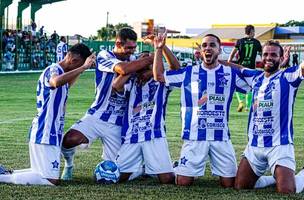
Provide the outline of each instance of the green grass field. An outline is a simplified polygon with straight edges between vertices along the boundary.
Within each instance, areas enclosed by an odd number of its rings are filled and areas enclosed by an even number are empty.
[[[300,194],[287,196],[276,194],[275,188],[269,188],[258,190],[252,190],[236,191],[232,189],[224,189],[219,187],[217,178],[210,175],[209,165],[207,168],[205,176],[198,179],[192,187],[179,187],[172,185],[159,185],[157,180],[151,178],[141,179],[123,184],[113,185],[96,185],[92,179],[92,174],[96,165],[101,159],[101,146],[99,141],[95,141],[89,150],[78,151],[75,157],[75,167],[74,180],[70,182],[63,182],[59,187],[37,186],[20,186],[4,184],[0,184],[0,199],[111,199],[222,199],[304,199],[304,194]],[[36,115],[35,101],[36,83],[40,74],[19,74],[13,75],[9,74],[7,75],[0,75],[0,163],[12,169],[20,169],[29,167],[29,160],[27,138],[28,132],[32,119]],[[94,97],[94,72],[88,72],[83,74],[76,84],[70,91],[67,107],[65,130],[67,130],[74,122],[82,117],[92,102]],[[182,143],[180,136],[181,122],[179,116],[179,91],[174,91],[169,98],[169,104],[167,112],[167,132],[172,160],[178,159]],[[304,165],[304,156],[303,158],[304,147],[303,143],[304,139],[303,133],[304,133],[303,117],[304,109],[304,87],[299,89],[295,107],[294,119],[295,137],[295,143],[297,166],[297,171],[301,169]],[[232,135],[232,139],[237,155],[238,160],[245,147],[246,139],[247,113],[236,113],[236,101],[234,100],[232,104],[230,115],[230,127]]]

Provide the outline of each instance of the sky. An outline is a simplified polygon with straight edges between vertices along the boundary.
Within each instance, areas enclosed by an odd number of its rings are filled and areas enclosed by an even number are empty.
[[[186,28],[210,28],[212,24],[248,24],[283,23],[293,19],[299,21],[304,20],[304,0],[250,0],[252,1],[244,0],[186,0],[182,1],[178,0],[173,1],[167,0],[154,0],[150,1],[136,0],[111,0],[107,1],[103,0],[67,0],[65,1],[44,5],[36,14],[36,22],[39,27],[43,25],[48,33],[52,33],[55,29],[59,35],[70,35],[79,34],[84,36],[97,35],[97,30],[106,25],[107,11],[109,14],[108,22],[115,25],[120,22],[127,23],[131,25],[135,22],[143,21],[147,19],[154,19],[154,23],[166,26],[169,29],[177,30],[185,33]],[[14,0],[12,5],[9,8],[9,23],[15,23],[17,14],[17,4],[19,0]],[[30,7],[23,12],[23,19],[29,23],[30,19]]]

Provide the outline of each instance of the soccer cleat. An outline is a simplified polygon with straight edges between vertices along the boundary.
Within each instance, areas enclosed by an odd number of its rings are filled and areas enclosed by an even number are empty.
[[[244,104],[241,102],[240,102],[237,109],[237,112],[242,112],[242,111],[244,108]]]
[[[0,165],[0,175],[3,175],[12,174],[12,170],[9,170],[4,167],[5,166]]]
[[[245,112],[248,112],[249,110],[249,108],[247,106],[245,109]]]
[[[71,167],[64,167],[64,169],[62,173],[61,178],[63,180],[68,181],[72,180],[73,172],[73,166],[69,166]]]

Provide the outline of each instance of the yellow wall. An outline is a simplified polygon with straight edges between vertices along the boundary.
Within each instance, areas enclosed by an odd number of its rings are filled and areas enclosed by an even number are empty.
[[[197,47],[196,43],[201,44],[201,39],[197,38],[193,39],[195,38],[186,39],[182,38],[178,39],[180,38],[168,38],[166,41],[167,46],[172,47],[170,46],[184,47],[195,48]]]

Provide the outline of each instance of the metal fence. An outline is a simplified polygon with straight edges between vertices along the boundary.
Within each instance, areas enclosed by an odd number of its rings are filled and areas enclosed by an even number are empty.
[[[22,35],[21,33],[15,33],[9,37],[5,36],[5,41],[1,39],[0,45],[1,49],[0,58],[0,71],[20,71],[35,70],[39,70],[43,69],[56,61],[56,48],[58,41],[48,37],[44,36],[32,36],[30,32]],[[105,49],[111,50],[114,46],[114,41],[103,41],[81,40],[68,40],[70,45],[78,42],[82,42],[88,46],[89,48],[98,53],[100,50]],[[152,47],[141,42],[138,42],[137,52],[148,51],[153,51]],[[3,38],[3,32],[0,33],[1,38]]]

